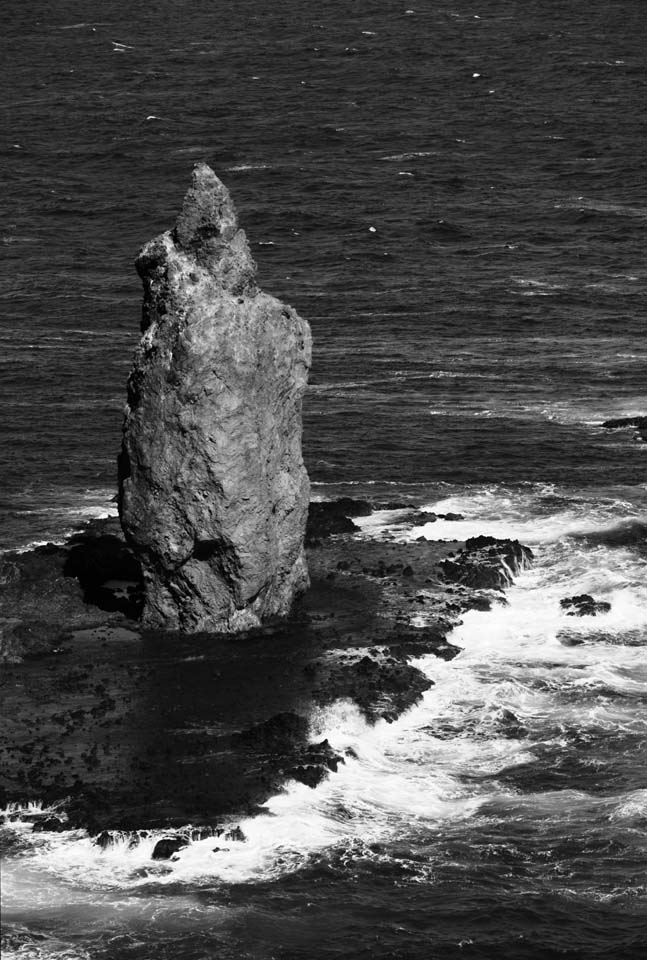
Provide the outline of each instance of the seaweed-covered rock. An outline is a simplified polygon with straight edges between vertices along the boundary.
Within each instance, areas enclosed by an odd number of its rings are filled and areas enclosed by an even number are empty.
[[[305,741],[309,730],[308,721],[302,716],[293,712],[285,712],[276,715],[265,721],[257,724],[235,735],[235,739],[243,746],[263,751],[284,752]]]

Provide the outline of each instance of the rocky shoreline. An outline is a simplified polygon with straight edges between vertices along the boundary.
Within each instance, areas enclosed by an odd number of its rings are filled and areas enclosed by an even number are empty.
[[[104,846],[123,831],[172,830],[171,836],[189,843],[192,830],[219,837],[223,822],[259,811],[263,802],[292,778],[314,787],[346,760],[333,743],[317,742],[311,718],[317,709],[342,698],[353,700],[368,722],[392,721],[414,704],[433,683],[412,661],[425,653],[451,660],[461,651],[448,638],[464,612],[506,602],[504,592],[516,573],[532,560],[531,551],[517,542],[481,537],[466,541],[371,539],[358,532],[355,520],[385,508],[403,532],[431,520],[409,505],[345,500],[311,504],[306,542],[311,586],[295,605],[289,618],[237,636],[161,634],[141,628],[138,619],[142,601],[140,571],[115,519],[94,521],[62,546],[49,545],[21,553],[4,554],[0,562],[2,689],[5,719],[0,736],[2,771],[0,799],[7,818],[17,815],[12,805],[39,799],[44,808],[33,811],[34,829],[57,830],[84,827]]]

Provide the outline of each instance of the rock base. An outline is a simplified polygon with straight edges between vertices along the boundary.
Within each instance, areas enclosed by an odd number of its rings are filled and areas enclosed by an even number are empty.
[[[313,708],[344,698],[354,701],[368,722],[392,721],[426,695],[433,696],[431,680],[411,662],[425,653],[451,660],[460,650],[451,641],[451,631],[464,611],[502,601],[501,592],[447,582],[443,564],[467,554],[473,567],[484,548],[483,570],[492,571],[494,560],[488,551],[499,550],[501,571],[510,567],[509,545],[488,543],[470,550],[458,542],[384,542],[320,533],[308,556],[312,580],[310,589],[298,600],[288,620],[248,632],[245,636],[160,634],[143,629],[136,618],[142,592],[137,569],[114,520],[94,523],[67,544],[5,558],[10,579],[1,595],[7,635],[2,696],[5,720],[0,732],[3,802],[40,799],[49,805],[67,797],[64,807],[34,817],[43,831],[83,826],[93,833],[161,828],[175,830],[167,839],[184,834],[179,828],[215,830],[223,819],[253,813],[290,778],[314,787],[348,759],[334,744],[321,739],[312,725]]]

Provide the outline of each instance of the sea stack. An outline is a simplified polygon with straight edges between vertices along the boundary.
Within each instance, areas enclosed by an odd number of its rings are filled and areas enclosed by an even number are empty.
[[[135,263],[144,285],[142,336],[129,380],[119,471],[119,511],[125,536],[141,563],[146,587],[142,623],[149,628],[187,632],[239,632],[288,613],[294,597],[308,586],[304,541],[310,487],[301,452],[301,404],[310,363],[311,338],[308,324],[290,307],[258,289],[255,282],[256,267],[227,189],[206,164],[198,164],[175,227],[144,245]]]

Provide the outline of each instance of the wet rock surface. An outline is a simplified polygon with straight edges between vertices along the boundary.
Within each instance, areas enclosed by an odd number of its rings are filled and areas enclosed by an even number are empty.
[[[635,417],[625,417],[606,420],[602,423],[602,427],[606,429],[611,429],[634,428],[636,431],[636,439],[643,441],[647,441],[647,415],[640,415]]]
[[[33,817],[43,830],[84,827],[105,844],[143,829],[163,829],[186,839],[186,824],[215,838],[225,819],[252,813],[287,781],[296,780],[313,787],[348,760],[333,742],[323,739],[312,719],[317,709],[343,697],[355,702],[367,721],[394,720],[424,695],[433,696],[431,680],[410,661],[427,654],[451,660],[460,650],[451,640],[451,630],[466,610],[504,601],[499,587],[508,583],[509,572],[529,562],[529,551],[515,542],[477,538],[470,543],[360,539],[355,532],[326,537],[309,550],[311,588],[296,601],[289,619],[235,635],[181,635],[147,630],[134,618],[136,605],[126,613],[104,602],[103,589],[135,598],[141,589],[137,566],[114,520],[93,523],[66,544],[3,558],[10,574],[0,595],[6,620],[19,622],[23,634],[18,648],[14,630],[0,650],[6,660],[2,682],[3,723],[0,733],[3,802],[39,799],[47,805],[65,800],[63,807]],[[506,571],[494,590],[447,580],[444,563],[457,560],[471,569]],[[345,513],[350,507],[345,502],[329,513]]]
[[[336,534],[352,533],[359,530],[358,525],[353,522],[352,517],[367,516],[373,512],[371,506],[367,501],[348,498],[341,498],[334,501],[311,502],[309,507],[306,531],[306,543],[310,546],[318,545],[319,541]]]
[[[332,771],[336,771],[339,764],[344,762],[343,756],[335,752],[327,740],[316,743],[308,743],[310,724],[304,716],[293,712],[288,712],[275,715],[265,722],[255,725],[234,735],[232,742],[263,765],[267,782],[275,778],[277,791],[285,780],[293,779],[312,787],[316,786]]]
[[[591,595],[585,594],[571,597],[560,600],[560,606],[565,612],[567,616],[575,616],[579,617],[588,616],[595,616],[609,612],[611,609],[611,604],[606,601],[595,600]]]
[[[455,557],[445,560],[440,564],[443,574],[447,580],[469,587],[496,590],[504,589],[510,585],[515,575],[531,563],[533,556],[532,551],[515,540],[501,539],[485,536],[480,536],[466,540],[465,546]]]
[[[314,691],[315,699],[322,704],[332,703],[337,699],[349,699],[356,703],[366,718],[371,721],[382,719],[392,722],[405,710],[414,705],[434,683],[421,671],[400,658],[374,652],[372,656],[367,654],[357,660],[347,656],[348,662],[336,662],[332,665],[323,663],[318,668],[324,680]]]
[[[256,268],[227,190],[208,166],[198,164],[175,227],[144,245],[136,264],[144,286],[142,337],[128,383],[128,395],[119,468],[119,510],[126,539],[141,565],[144,580],[143,623],[151,629],[186,632],[240,632],[287,614],[295,598],[308,584],[304,537],[310,487],[301,452],[301,403],[310,362],[311,342],[308,324],[290,307],[257,289],[254,279]]]
[[[150,857],[154,860],[166,860],[170,859],[177,853],[188,845],[189,840],[179,836],[160,839],[156,844]]]

